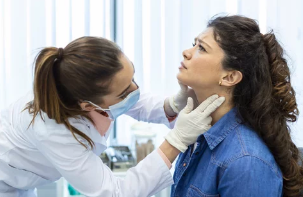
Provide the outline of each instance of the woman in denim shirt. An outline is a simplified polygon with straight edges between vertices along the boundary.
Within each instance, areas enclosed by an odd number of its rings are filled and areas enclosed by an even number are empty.
[[[212,114],[212,128],[198,138],[197,142],[184,153],[179,156],[176,166],[171,196],[176,197],[249,197],[279,197],[298,196],[303,184],[303,169],[297,164],[300,159],[297,148],[290,138],[290,130],[286,123],[296,121],[298,112],[295,94],[290,82],[290,72],[286,61],[283,56],[283,50],[272,32],[262,35],[258,26],[254,20],[240,16],[216,17],[208,23],[208,28],[194,39],[193,47],[183,52],[184,60],[181,64],[178,81],[193,88],[200,103],[212,94],[218,94],[226,98],[226,102]]]

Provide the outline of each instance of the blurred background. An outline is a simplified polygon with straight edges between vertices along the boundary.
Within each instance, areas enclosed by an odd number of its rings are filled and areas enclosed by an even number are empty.
[[[184,49],[191,47],[194,37],[204,30],[209,19],[216,14],[240,14],[258,20],[262,33],[273,30],[287,53],[287,57],[292,73],[292,83],[296,92],[300,111],[303,111],[303,0],[298,0],[0,0],[0,109],[4,108],[32,89],[33,79],[33,60],[40,48],[48,46],[65,47],[70,41],[83,36],[95,36],[104,37],[116,42],[134,64],[136,69],[135,79],[143,92],[149,92],[159,95],[164,98],[177,92],[179,88],[176,77]],[[136,158],[135,141],[150,140],[157,147],[162,141],[168,130],[165,126],[139,123],[127,116],[123,116],[118,119],[108,145],[129,147]],[[298,121],[291,126],[293,139],[298,146],[303,147],[303,120],[301,114]],[[64,189],[57,185],[57,196],[68,196]],[[158,196],[169,196],[169,190],[161,192]],[[55,188],[44,188],[49,193]]]

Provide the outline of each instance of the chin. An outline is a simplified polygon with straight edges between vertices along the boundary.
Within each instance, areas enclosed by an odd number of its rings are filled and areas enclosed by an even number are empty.
[[[190,86],[191,82],[190,84],[190,80],[187,79],[183,74],[179,72],[177,75],[177,78],[180,83],[187,86]]]

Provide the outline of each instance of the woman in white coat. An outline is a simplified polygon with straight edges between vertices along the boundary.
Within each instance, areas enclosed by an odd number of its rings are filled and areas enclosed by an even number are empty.
[[[209,129],[211,121],[210,114],[220,105],[224,102],[224,98],[213,96],[193,110],[193,99],[187,99],[191,91],[185,87],[176,95],[164,101],[146,94],[140,95],[139,89],[133,78],[134,68],[132,64],[119,48],[112,42],[102,38],[88,37],[82,37],[68,44],[64,49],[52,47],[42,49],[36,59],[35,68],[34,91],[21,98],[1,113],[0,124],[0,197],[30,197],[35,196],[34,192],[35,187],[57,180],[63,176],[73,187],[86,196],[97,197],[125,197],[123,196],[142,197],[153,195],[173,183],[170,171],[171,164],[180,152],[184,152],[190,144],[194,143],[198,136]],[[113,121],[120,115],[126,113],[138,120],[169,125],[177,114],[182,108],[174,127],[168,134],[160,147],[149,155],[135,167],[128,170],[124,179],[115,177],[109,168],[103,164],[98,155],[106,149],[106,143]]]

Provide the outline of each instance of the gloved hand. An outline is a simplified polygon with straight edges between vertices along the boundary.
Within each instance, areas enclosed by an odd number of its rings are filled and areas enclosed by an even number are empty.
[[[194,144],[199,136],[210,129],[211,125],[212,119],[210,115],[225,101],[225,97],[218,97],[218,95],[213,95],[200,104],[194,111],[193,108],[193,98],[188,98],[187,104],[185,108],[180,112],[174,128],[164,138],[173,146],[182,152],[186,151],[189,145]]]
[[[181,88],[179,92],[175,95],[170,97],[169,100],[169,104],[171,108],[175,113],[179,113],[186,105],[187,104],[187,100],[190,96],[194,101],[194,104],[197,106],[198,103],[194,90],[190,88],[187,87],[189,86],[184,85],[179,82],[180,88]]]

